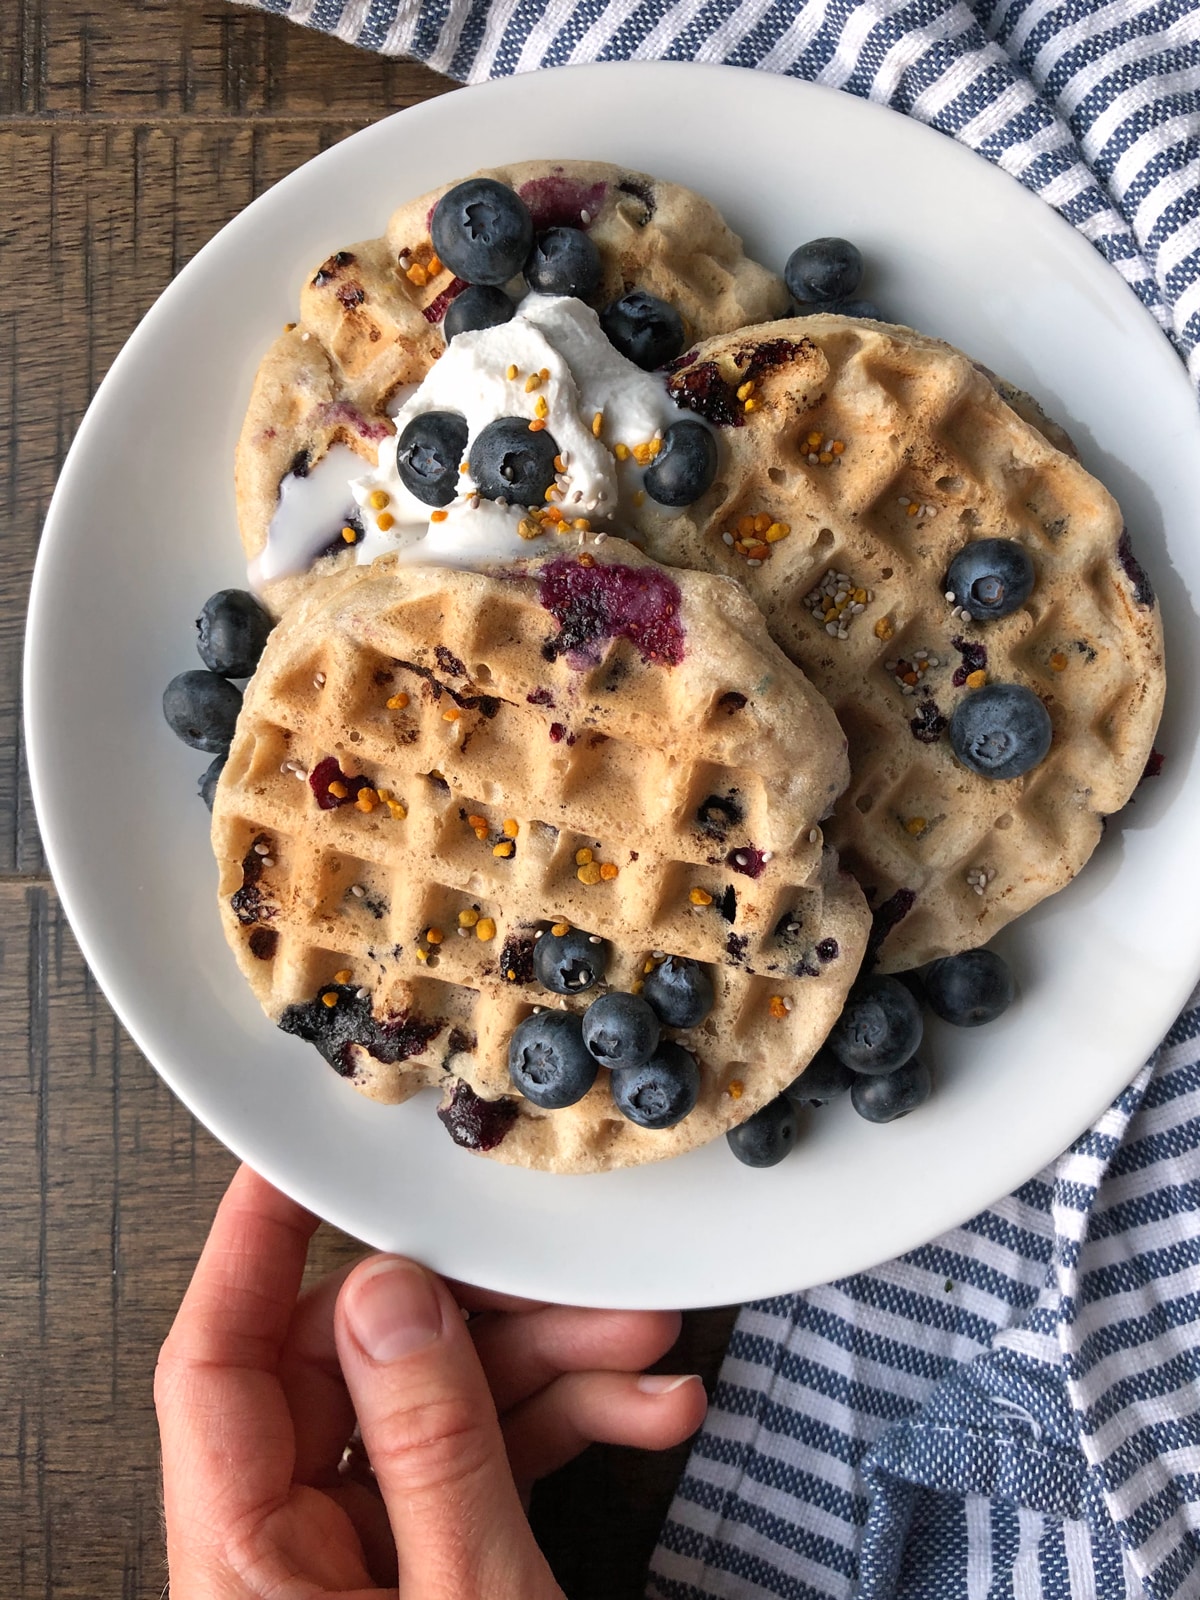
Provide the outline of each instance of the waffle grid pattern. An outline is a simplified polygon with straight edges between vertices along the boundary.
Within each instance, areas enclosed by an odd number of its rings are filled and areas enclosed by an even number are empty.
[[[913,909],[881,947],[880,967],[895,971],[985,941],[1006,922],[1070,880],[1099,841],[1101,817],[1123,806],[1145,767],[1162,704],[1162,643],[1157,607],[1141,604],[1118,559],[1121,513],[1103,487],[1003,403],[986,376],[957,351],[906,330],[823,316],[772,325],[703,345],[692,365],[714,362],[732,379],[759,345],[790,338],[798,353],[760,379],[746,424],[723,431],[727,458],[710,498],[675,521],[641,513],[647,548],[656,558],[736,575],[761,607],[772,636],[830,700],[848,735],[853,778],[827,831],[877,907],[905,889],[917,895]],[[957,701],[983,680],[965,681],[970,671],[1032,687],[1050,710],[1056,739],[1047,761],[1023,778],[998,783],[972,775],[955,760],[943,731]],[[1026,606],[1000,622],[974,624],[944,598],[944,576],[954,554],[973,537],[1018,538],[1033,555],[1039,579]],[[722,538],[746,516],[765,514],[791,527],[760,564],[751,564]],[[862,596],[861,609],[814,616],[810,599],[832,572],[831,589]]]
[[[701,1027],[678,1036],[704,1067],[703,1104],[678,1128],[653,1136],[619,1118],[601,1082],[578,1107],[547,1115],[523,1104],[525,1118],[497,1155],[573,1167],[650,1159],[708,1139],[777,1093],[809,1060],[836,1016],[862,955],[867,917],[861,898],[823,850],[818,819],[845,773],[830,712],[768,643],[740,635],[753,610],[732,586],[681,574],[690,653],[678,667],[647,665],[622,641],[590,669],[542,659],[537,642],[554,630],[531,585],[447,572],[384,577],[377,570],[307,618],[280,624],[250,689],[213,814],[226,928],[246,975],[272,1018],[343,984],[368,991],[376,1017],[410,1014],[441,1024],[425,1049],[391,1066],[355,1050],[356,1084],[374,1097],[395,1101],[452,1073],[487,1099],[510,1093],[506,1054],[511,1031],[537,1004],[587,1006],[596,991],[568,1002],[504,974],[520,968],[538,930],[562,919],[609,941],[609,987],[633,988],[656,951],[691,956],[710,965],[718,999]],[[343,776],[363,778],[401,803],[403,818],[382,802],[366,813],[352,800],[323,811],[306,776],[332,754]],[[736,795],[741,820],[720,839],[697,820],[706,797]],[[579,880],[579,851],[618,868],[616,877],[589,885]],[[756,879],[732,869],[727,858],[737,847],[768,855]],[[240,921],[233,903],[247,883],[250,863],[252,921]],[[703,648],[706,636],[721,653],[723,677],[714,678]],[[795,774],[795,749],[812,748],[811,770]],[[761,689],[734,713],[721,697]],[[263,928],[274,934],[268,960],[254,953]],[[773,1015],[776,996],[792,1009]]]

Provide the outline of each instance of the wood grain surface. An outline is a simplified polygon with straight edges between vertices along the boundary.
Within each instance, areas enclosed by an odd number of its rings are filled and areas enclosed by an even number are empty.
[[[157,1437],[151,1400],[153,1364],[234,1161],[169,1094],[120,1028],[81,958],[49,881],[35,823],[19,735],[20,656],[25,604],[39,532],[61,460],[92,393],[135,323],[178,269],[230,217],[295,165],[383,114],[455,87],[417,64],[385,61],[279,20],[213,0],[4,0],[0,47],[0,465],[3,480],[5,561],[0,576],[0,1044],[0,1594],[7,1600],[160,1600],[167,1581],[160,1524]],[[642,1593],[647,1557],[686,1451],[659,1458],[597,1448],[538,1489],[533,1521],[571,1600],[631,1600]],[[731,1323],[728,1311],[688,1318],[681,1347],[665,1366],[714,1374]],[[312,1271],[326,1271],[359,1252],[355,1242],[323,1227],[312,1251]]]

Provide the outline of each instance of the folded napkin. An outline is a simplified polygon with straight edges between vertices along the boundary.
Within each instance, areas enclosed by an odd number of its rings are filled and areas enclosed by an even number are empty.
[[[819,1289],[746,1307],[740,1316],[712,1407],[660,1539],[648,1591],[657,1600],[783,1596],[791,1600],[1196,1600],[1200,1595],[1200,990],[1156,1056],[1098,1124],[1052,1167],[964,1226],[887,1266]],[[464,82],[596,59],[690,59],[786,73],[887,104],[958,139],[1041,195],[1094,244],[1157,318],[1200,386],[1200,0],[804,0],[250,0],[263,8],[385,54],[413,56]]]

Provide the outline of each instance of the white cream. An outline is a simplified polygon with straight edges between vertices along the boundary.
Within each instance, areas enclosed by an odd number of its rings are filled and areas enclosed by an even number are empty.
[[[477,498],[471,472],[460,474],[458,496],[432,521],[430,508],[405,489],[396,468],[397,438],[415,415],[434,410],[454,411],[465,417],[469,444],[490,422],[512,415],[534,420],[545,401],[545,423],[563,462],[553,501],[567,519],[586,518],[593,528],[610,528],[642,486],[643,470],[631,456],[619,462],[613,450],[620,443],[632,450],[684,415],[668,396],[662,376],[644,372],[619,353],[601,330],[597,313],[576,298],[526,294],[512,320],[497,327],[457,335],[421,383],[390,408],[397,434],[380,442],[377,468],[362,474],[362,461],[344,446],[335,446],[299,485],[312,485],[312,517],[301,515],[294,484],[288,479],[253,578],[259,582],[304,569],[338,529],[331,524],[348,510],[347,493],[357,506],[365,537],[355,546],[356,560],[363,565],[388,552],[407,560],[469,566],[488,560],[514,560],[561,544],[561,533],[523,539],[517,527],[529,524],[529,509]],[[525,389],[529,376],[547,374],[534,390]],[[384,509],[370,503],[381,490],[389,499]],[[592,431],[597,412],[602,416],[599,438]],[[379,529],[381,510],[392,521]]]
[[[249,583],[257,591],[274,579],[305,570],[328,545],[339,536],[340,530],[356,509],[352,483],[363,472],[363,458],[345,444],[334,444],[303,478],[289,472],[280,485],[280,496],[268,533],[265,547],[249,566]]]

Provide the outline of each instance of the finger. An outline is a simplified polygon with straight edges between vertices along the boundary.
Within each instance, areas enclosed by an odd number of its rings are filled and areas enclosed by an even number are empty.
[[[209,1525],[223,1526],[239,1516],[283,1500],[291,1482],[293,1451],[292,1422],[276,1370],[304,1271],[307,1247],[318,1221],[244,1166],[239,1169],[219,1207],[192,1280],[160,1355],[155,1376],[155,1398],[162,1440],[165,1506],[168,1524],[180,1530],[196,1522],[203,1507]]]
[[[399,1555],[400,1593],[419,1594],[423,1600],[476,1600],[476,1596],[519,1594],[525,1600],[562,1599],[524,1517],[485,1376],[459,1309],[448,1289],[420,1266],[394,1257],[376,1257],[352,1271],[339,1298],[335,1325],[339,1355],[365,1442],[388,1512]]]
[[[336,1483],[339,1464],[355,1423],[354,1408],[343,1378],[334,1335],[335,1306],[343,1284],[356,1263],[350,1263],[316,1283],[300,1297],[280,1357],[279,1376],[294,1424],[295,1438],[294,1482],[325,1488]]]
[[[600,1372],[581,1372],[564,1375],[505,1417],[503,1428],[514,1478],[523,1488],[569,1462],[589,1444],[597,1442],[650,1450],[663,1450],[682,1443],[701,1426],[708,1404],[702,1381],[697,1375],[671,1376]]]
[[[555,1306],[520,1316],[484,1315],[472,1322],[471,1329],[499,1414],[530,1397],[564,1372],[600,1370],[634,1372],[660,1359],[678,1338],[682,1320],[678,1312],[633,1313]]]

